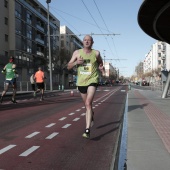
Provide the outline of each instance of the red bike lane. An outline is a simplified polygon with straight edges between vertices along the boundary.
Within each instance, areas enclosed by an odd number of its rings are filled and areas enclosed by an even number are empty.
[[[85,109],[80,98],[78,93],[73,97],[68,96],[60,97],[60,101],[52,104],[50,101],[46,101],[42,104],[30,109],[21,108],[17,108],[18,118],[21,116],[23,109],[25,114],[29,114],[26,116],[32,116],[32,114],[38,114],[36,118],[30,119],[30,123],[26,122],[22,127],[12,131],[0,139],[0,168],[8,170],[9,169],[17,170],[22,169],[31,169],[35,170],[42,169],[70,169],[108,169],[111,165],[113,157],[115,143],[118,136],[119,127],[122,119],[122,114],[126,97],[126,93],[122,93],[118,87],[116,88],[110,88],[109,90],[97,92],[93,104],[95,115],[95,124],[91,130],[91,138],[88,140],[81,137],[85,127]],[[8,146],[14,147],[2,153],[3,149]]]

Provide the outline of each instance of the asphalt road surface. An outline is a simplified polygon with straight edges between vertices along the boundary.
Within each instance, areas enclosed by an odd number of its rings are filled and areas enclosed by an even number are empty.
[[[7,170],[108,170],[112,167],[114,167],[115,153],[117,146],[117,140],[119,136],[119,132],[123,117],[124,107],[126,100],[126,92],[127,86],[123,86],[103,87],[99,87],[96,93],[93,104],[94,114],[94,125],[91,129],[91,135],[89,140],[82,137],[85,127],[85,108],[83,104],[79,93],[75,89],[72,97],[70,91],[49,93],[45,93],[45,100],[40,103],[38,95],[35,99],[31,94],[17,96],[18,104],[12,104],[7,97],[1,105],[0,103],[0,169]]]

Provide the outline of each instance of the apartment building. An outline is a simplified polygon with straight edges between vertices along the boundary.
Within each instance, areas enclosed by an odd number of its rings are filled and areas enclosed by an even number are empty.
[[[117,71],[116,68],[112,66],[112,64],[108,62],[104,62],[105,72],[105,79],[104,77],[105,81],[109,82],[107,83],[112,83],[114,79],[115,80],[119,79],[118,69]]]
[[[19,81],[28,81],[30,74],[36,71],[38,66],[42,66],[48,78],[49,70],[48,72],[49,53],[48,40],[47,36],[48,30],[47,9],[37,0],[2,0],[2,3],[0,7],[0,19],[1,23],[0,40],[0,56],[1,58],[0,67],[5,64],[7,58],[11,55],[15,57],[15,61],[19,72]],[[54,15],[50,13],[49,16],[50,24],[50,37],[51,55],[53,70],[54,74],[58,72],[57,66],[57,62],[59,57],[60,43],[60,22]],[[52,78],[55,80],[55,77]]]
[[[71,58],[73,53],[75,50],[83,48],[83,44],[81,39],[72,32],[68,27],[64,25],[65,26],[60,26],[61,46],[60,56],[61,54],[62,58],[60,60],[62,61],[60,62],[64,64],[68,63]],[[69,83],[69,85],[74,85],[76,82],[76,78],[77,74],[76,70],[70,70],[72,71],[64,70],[64,72],[62,78],[62,82],[66,87]]]
[[[155,78],[153,79],[159,80],[162,73],[162,71],[170,71],[170,45],[166,43],[161,41],[157,41],[154,45],[153,43],[151,50],[145,55],[144,64],[143,69],[144,67],[144,73],[150,73],[151,79]]]

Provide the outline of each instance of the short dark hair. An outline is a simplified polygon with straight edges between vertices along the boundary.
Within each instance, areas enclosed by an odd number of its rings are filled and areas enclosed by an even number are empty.
[[[14,60],[14,58],[15,57],[11,56],[8,58]]]

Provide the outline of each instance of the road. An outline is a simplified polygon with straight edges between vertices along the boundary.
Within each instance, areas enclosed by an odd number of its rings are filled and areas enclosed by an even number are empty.
[[[39,97],[35,98],[30,95],[21,95],[17,97],[18,104],[12,104],[8,99],[4,100],[4,103],[0,104],[0,169],[9,170],[87,170],[106,170],[113,166],[115,158],[115,153],[124,111],[124,107],[126,100],[126,92],[127,86],[123,86],[103,87],[99,87],[95,96],[93,106],[95,123],[91,130],[91,135],[90,139],[81,138],[85,128],[85,108],[83,104],[79,93],[74,89],[74,96],[70,96],[70,91],[49,93],[45,93],[45,100],[42,102],[39,101]]]

